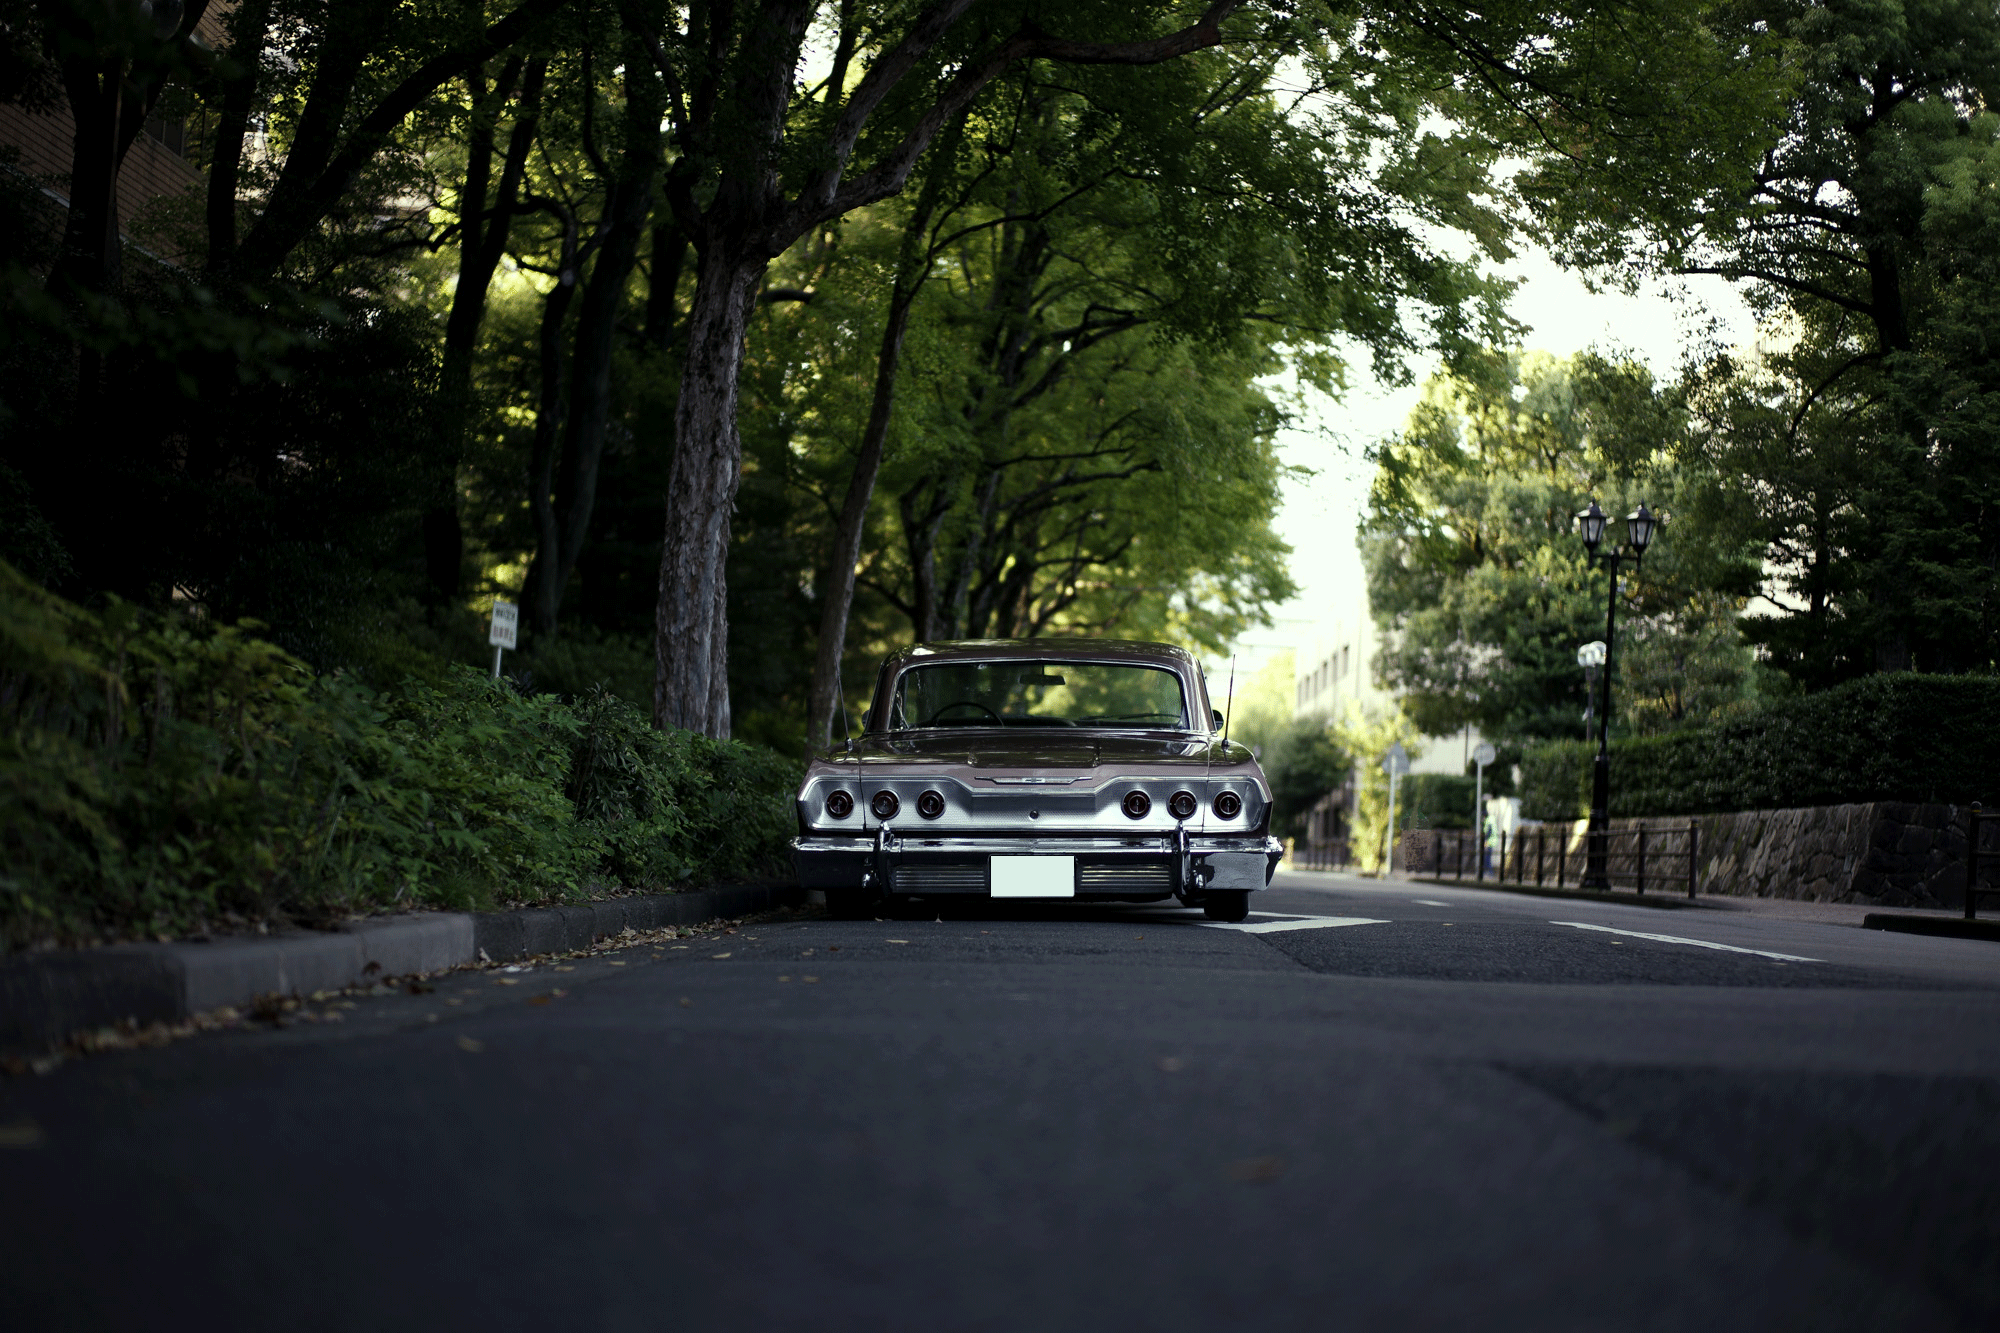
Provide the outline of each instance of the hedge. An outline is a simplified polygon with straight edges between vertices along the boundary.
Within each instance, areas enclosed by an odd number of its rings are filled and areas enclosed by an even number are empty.
[[[1399,800],[1403,807],[1397,814],[1399,828],[1470,829],[1475,798],[1475,780],[1471,777],[1443,774],[1411,774],[1399,782]]]
[[[274,921],[319,921],[404,906],[469,907],[578,897],[607,885],[655,889],[778,866],[791,828],[796,765],[764,749],[654,729],[639,710],[600,691],[570,703],[551,696],[525,697],[469,667],[379,693],[346,676],[320,676],[245,628],[213,627],[180,616],[149,616],[116,601],[97,613],[64,603],[0,562],[0,948],[187,933]]]
[[[2000,676],[1871,675],[1816,694],[1771,699],[1752,709],[1677,733],[1613,741],[1610,747],[1611,816],[1648,817],[1884,800],[1959,803],[2000,799]],[[1521,767],[1522,813],[1529,818],[1568,819],[1587,813],[1595,746],[1579,741],[1540,745],[1526,752]]]

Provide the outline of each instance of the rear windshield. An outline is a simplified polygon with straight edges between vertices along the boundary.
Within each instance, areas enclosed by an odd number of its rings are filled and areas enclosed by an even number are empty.
[[[1188,729],[1180,677],[1160,667],[1121,663],[1006,660],[993,662],[955,662],[913,667],[902,674],[891,706],[890,729],[996,726],[1095,726]]]

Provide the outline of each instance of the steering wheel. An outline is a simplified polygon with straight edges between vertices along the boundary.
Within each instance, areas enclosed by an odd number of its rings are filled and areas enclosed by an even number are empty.
[[[937,725],[947,713],[960,709],[976,709],[983,713],[995,725],[1005,725],[999,715],[987,706],[976,701],[964,700],[947,704],[937,709],[923,725],[929,726]]]

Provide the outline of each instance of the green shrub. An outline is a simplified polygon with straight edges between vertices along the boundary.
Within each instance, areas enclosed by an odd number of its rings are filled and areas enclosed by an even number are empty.
[[[1399,783],[1399,798],[1404,808],[1398,815],[1399,825],[1406,828],[1471,829],[1475,792],[1475,779],[1453,774],[1410,774]]]
[[[2000,796],[2000,677],[1895,673],[1865,677],[1819,693],[1775,698],[1699,727],[1658,736],[1613,741],[1610,747],[1611,814],[1615,817],[1643,817],[1882,800],[1929,802],[1993,801]],[[1570,819],[1587,812],[1594,747],[1579,740],[1531,748],[1521,761],[1522,814],[1532,818]]]
[[[0,946],[197,930],[232,920],[314,919],[403,905],[462,907],[578,896],[594,881],[652,888],[775,867],[782,860],[796,771],[776,755],[738,744],[652,730],[643,714],[600,690],[570,706],[550,696],[526,697],[468,667],[378,693],[350,676],[315,676],[296,659],[244,631],[145,615],[121,603],[91,614],[53,597],[0,562]]]

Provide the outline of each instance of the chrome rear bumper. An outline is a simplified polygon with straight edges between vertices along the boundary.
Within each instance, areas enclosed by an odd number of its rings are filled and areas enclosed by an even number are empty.
[[[1198,895],[1205,890],[1252,890],[1266,887],[1284,850],[1275,838],[1256,836],[1186,836],[1184,850],[1179,836],[1113,837],[1051,835],[1028,837],[902,837],[887,829],[870,836],[805,835],[792,840],[794,867],[801,885],[809,889],[875,888],[885,892],[983,894],[989,891],[988,861],[992,857],[1047,856],[1076,858],[1076,891],[1081,896]]]

